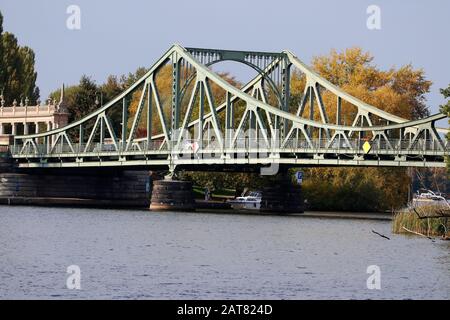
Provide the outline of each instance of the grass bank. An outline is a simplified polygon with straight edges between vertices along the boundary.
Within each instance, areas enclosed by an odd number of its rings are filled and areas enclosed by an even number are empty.
[[[406,210],[407,211],[398,212],[394,215],[393,222],[393,232],[399,234],[407,234],[416,233],[425,236],[429,237],[438,236],[449,237],[450,235],[449,231],[450,227],[450,218],[448,217],[433,218],[425,217],[420,217],[412,211]]]
[[[233,199],[235,194],[235,193],[234,189],[222,189],[218,190],[214,190],[211,195],[212,199],[216,200],[220,200],[224,201],[228,199]],[[195,185],[193,187],[194,197],[197,199],[204,199],[204,196],[205,188]]]

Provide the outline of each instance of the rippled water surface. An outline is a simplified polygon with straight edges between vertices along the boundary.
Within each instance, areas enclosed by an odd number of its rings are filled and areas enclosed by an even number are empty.
[[[434,242],[424,238],[391,235],[389,221],[323,219],[302,217],[235,215],[194,213],[157,213],[145,211],[19,207],[0,206],[0,298],[72,298],[157,299],[162,298],[185,299],[245,298],[294,299],[324,298],[349,299],[361,299],[396,298],[401,299],[450,298],[450,243],[438,240]],[[66,289],[67,269],[68,265],[78,265],[81,269],[81,290]],[[381,270],[381,290],[367,290],[366,282],[369,275],[366,271],[369,265],[378,265]],[[392,239],[387,240],[373,234],[371,229],[386,235]]]

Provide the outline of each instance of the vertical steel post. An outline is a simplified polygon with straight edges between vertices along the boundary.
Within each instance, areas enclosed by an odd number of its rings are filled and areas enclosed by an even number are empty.
[[[342,102],[341,97],[337,97],[337,103],[336,120],[336,124],[339,125],[341,124],[341,114]]]
[[[359,148],[361,144],[361,140],[363,137],[363,133],[362,131],[358,131],[358,148]],[[364,118],[361,114],[360,119],[360,127],[363,127],[364,123],[363,124],[364,120]]]
[[[64,137],[61,133],[59,134],[60,138],[60,153],[64,153]]]
[[[78,152],[82,152],[82,146],[84,142],[84,130],[82,124],[80,124],[79,129],[79,141]]]
[[[249,112],[249,141],[251,141],[256,138],[255,132],[256,128],[256,118],[254,113],[251,109]]]
[[[319,128],[319,132],[318,141],[319,148],[321,148],[322,131],[322,128]]]
[[[104,143],[105,127],[104,123],[104,119],[103,116],[101,116],[100,121],[100,148],[102,148]]]
[[[171,133],[170,135],[172,140],[178,137],[173,137],[173,135],[179,127],[180,109],[179,89],[180,85],[180,62],[181,58],[175,53],[172,58],[173,67],[172,82],[172,110]]]
[[[226,133],[225,138],[225,146],[223,147],[228,147],[230,142],[231,142],[231,137],[232,131],[231,133],[232,125],[232,110],[231,95],[228,91],[226,94],[226,118],[225,129]]]
[[[122,145],[121,150],[124,150],[124,148],[126,145],[127,126],[128,118],[128,109],[126,97],[123,98],[122,115],[122,140]]]
[[[314,94],[314,90],[312,86],[310,86],[309,89],[310,107],[310,120],[314,121],[314,100],[315,96]],[[309,126],[308,131],[310,138],[312,138],[312,133],[313,128]]]
[[[290,71],[291,65],[288,61],[287,57],[284,57],[282,61],[282,101],[283,104],[282,109],[287,112],[289,111],[290,91]],[[288,121],[287,119],[283,119],[281,125],[281,130],[280,135],[281,133],[281,138],[284,139],[285,137],[288,125]]]
[[[152,90],[151,83],[148,83],[147,104],[147,149],[149,148],[151,144],[152,128]]]
[[[199,96],[199,136],[198,134],[199,146],[201,148],[203,148],[203,128],[204,120],[203,122],[204,112],[204,99],[205,91],[204,84],[201,80],[201,82],[199,82],[200,87]]]

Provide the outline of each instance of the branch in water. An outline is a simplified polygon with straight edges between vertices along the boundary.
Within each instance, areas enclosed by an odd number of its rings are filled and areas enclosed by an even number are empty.
[[[390,240],[390,238],[377,232],[373,230],[372,231],[372,232],[378,235],[383,238],[384,238],[388,240]]]
[[[434,241],[434,239],[426,235],[422,234],[421,233],[410,230],[403,226],[401,227],[406,231],[420,236],[425,237],[433,241]]]

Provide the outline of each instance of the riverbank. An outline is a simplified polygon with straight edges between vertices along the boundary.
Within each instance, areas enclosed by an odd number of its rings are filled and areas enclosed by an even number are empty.
[[[0,205],[21,206],[32,206],[55,207],[68,207],[91,208],[144,208],[148,207],[148,202],[135,200],[119,200],[97,199],[69,198],[36,197],[2,197],[0,200]]]
[[[353,212],[320,212],[308,211],[304,213],[291,213],[287,214],[279,213],[266,213],[257,211],[243,210],[234,210],[230,208],[229,204],[219,201],[197,201],[197,207],[196,212],[201,213],[233,215],[278,215],[298,217],[337,219],[353,219],[376,220],[389,221],[393,219],[391,213],[375,213]],[[147,208],[146,204],[128,200],[101,200],[89,199],[67,198],[38,198],[10,197],[8,198],[0,198],[0,205],[21,206],[63,207],[96,208],[122,208],[143,209]]]
[[[353,212],[316,212],[310,211],[312,212],[306,212],[301,215],[305,217],[318,218],[323,218],[346,219],[356,219],[373,220],[392,221],[392,213],[375,213]]]
[[[450,231],[450,219],[447,217],[427,217],[425,216],[420,219],[418,215],[411,211],[405,211],[396,213],[393,218],[392,231],[393,233],[402,234],[414,234],[426,237],[435,237],[439,236],[449,240],[450,236],[449,229]]]
[[[286,214],[282,213],[269,213],[256,211],[246,210],[226,210],[200,209],[196,209],[198,213],[214,214],[233,215],[247,215],[270,216],[285,216],[294,217],[315,218],[338,219],[354,219],[369,220],[388,221],[392,221],[392,214],[388,213],[375,213],[353,212],[331,212],[307,211],[303,213],[290,213]]]

